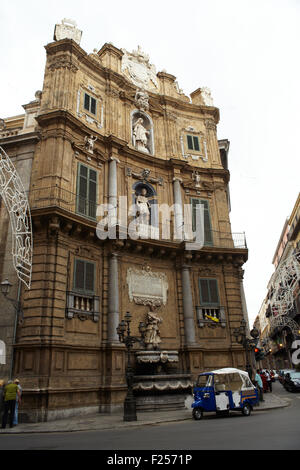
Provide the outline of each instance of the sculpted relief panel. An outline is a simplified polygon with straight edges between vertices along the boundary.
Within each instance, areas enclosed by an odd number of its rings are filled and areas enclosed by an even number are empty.
[[[130,301],[140,305],[147,305],[155,307],[158,307],[167,303],[167,299],[168,283],[166,273],[160,273],[152,272],[150,266],[141,270],[132,268],[128,268],[127,273],[128,292]]]

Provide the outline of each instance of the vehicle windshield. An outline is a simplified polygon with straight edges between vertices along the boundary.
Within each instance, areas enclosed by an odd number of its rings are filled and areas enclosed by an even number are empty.
[[[290,373],[290,378],[295,379],[300,379],[300,372],[296,372],[294,373]]]
[[[207,387],[212,385],[212,380],[213,376],[211,375],[199,375],[198,378],[197,383],[197,387]]]

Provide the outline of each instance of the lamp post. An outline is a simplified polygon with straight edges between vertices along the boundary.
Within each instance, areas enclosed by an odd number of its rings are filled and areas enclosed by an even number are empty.
[[[119,324],[117,328],[117,333],[118,333],[120,342],[124,343],[126,347],[127,351],[127,364],[126,371],[127,393],[124,403],[124,421],[137,421],[136,408],[136,401],[135,397],[133,393],[133,387],[134,369],[131,362],[131,350],[135,342],[143,343],[143,339],[131,335],[130,328],[131,319],[131,315],[128,311],[125,316],[125,320],[122,320]],[[142,336],[145,331],[145,324],[142,322],[140,322],[139,326],[139,330]]]
[[[8,297],[9,292],[12,285],[8,280],[9,279],[6,279],[0,283],[0,290],[4,297],[11,302],[14,308],[15,312],[14,330],[13,337],[13,344],[15,343],[16,335],[17,324],[19,315],[22,314],[21,304],[20,300],[21,288],[21,282],[19,281],[17,300]],[[13,368],[13,350],[12,348],[11,355],[10,376],[9,375],[10,380],[12,378]]]
[[[245,349],[246,355],[246,369],[249,375],[250,379],[252,378],[252,368],[249,359],[249,351],[253,350],[258,342],[259,332],[256,328],[253,328],[250,332],[252,339],[251,338],[247,338],[246,329],[246,321],[243,319],[241,322],[241,326],[233,331],[233,335],[235,336],[237,342],[242,345]]]
[[[7,280],[9,279],[5,279],[4,281],[0,283],[1,293],[6,297],[9,292],[11,287],[12,287],[12,284]]]

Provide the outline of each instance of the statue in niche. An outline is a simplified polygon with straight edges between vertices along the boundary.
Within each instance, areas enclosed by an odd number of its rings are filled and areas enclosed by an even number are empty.
[[[133,143],[137,150],[147,153],[149,153],[149,150],[147,146],[148,144],[148,140],[150,133],[144,126],[143,124],[144,122],[142,117],[138,118],[133,127]]]
[[[150,311],[147,313],[146,328],[144,339],[144,343],[146,344],[147,349],[157,349],[159,345],[161,342],[159,326],[162,322],[162,318],[159,317],[154,311],[155,306],[150,306]]]
[[[141,224],[149,225],[150,219],[150,205],[148,201],[147,192],[147,190],[144,186],[141,190],[141,193],[137,195],[136,201],[137,209],[137,215]]]

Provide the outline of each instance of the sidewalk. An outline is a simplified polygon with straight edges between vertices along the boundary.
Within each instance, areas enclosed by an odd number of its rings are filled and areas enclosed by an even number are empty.
[[[137,412],[137,421],[129,422],[123,422],[123,413],[105,414],[101,414],[72,417],[71,418],[39,423],[22,423],[15,427],[11,428],[7,425],[6,429],[0,429],[0,434],[45,433],[105,430],[119,429],[163,423],[186,420],[192,420],[192,409],[182,409],[184,410],[159,412]],[[254,408],[253,413],[279,408],[285,407],[289,405],[289,400],[283,399],[277,396],[272,393],[264,394],[265,401]]]

